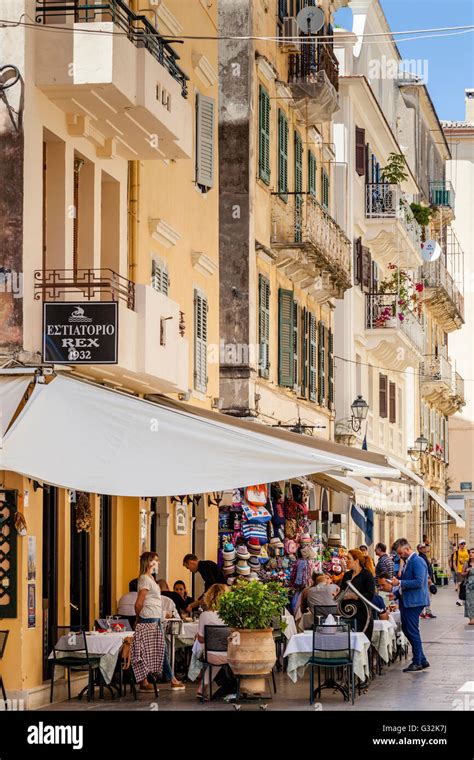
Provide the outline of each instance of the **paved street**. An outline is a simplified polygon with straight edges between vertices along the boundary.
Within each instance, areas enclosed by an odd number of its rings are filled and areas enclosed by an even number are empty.
[[[449,588],[441,589],[435,598],[432,609],[437,616],[436,620],[421,620],[422,634],[426,653],[432,667],[420,674],[402,674],[405,661],[384,668],[383,676],[375,679],[367,693],[357,698],[354,707],[342,701],[342,697],[329,691],[323,692],[323,710],[338,710],[342,708],[354,710],[454,710],[454,700],[464,699],[464,695],[457,692],[468,681],[474,681],[474,626],[469,628],[463,614],[465,610],[455,605],[456,597],[452,584]],[[294,685],[285,674],[277,674],[277,693],[268,709],[292,710],[311,710],[308,701],[308,676]],[[137,702],[127,696],[121,700],[88,703],[75,700],[55,704],[44,709],[55,711],[149,710],[154,698],[140,692]],[[159,708],[163,710],[230,711],[232,707],[224,702],[200,704],[195,697],[197,686],[189,683],[185,692],[172,694],[167,687],[160,687]],[[253,705],[243,709],[256,709]]]

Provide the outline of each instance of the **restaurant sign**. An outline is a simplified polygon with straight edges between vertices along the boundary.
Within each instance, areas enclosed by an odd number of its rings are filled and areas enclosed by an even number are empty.
[[[118,360],[118,317],[117,302],[83,302],[79,303],[63,302],[45,302],[43,316],[43,361],[59,364],[116,364]]]

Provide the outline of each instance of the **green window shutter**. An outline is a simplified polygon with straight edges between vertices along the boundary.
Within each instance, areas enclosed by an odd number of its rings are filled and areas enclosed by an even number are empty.
[[[214,184],[214,165],[215,161],[214,140],[215,106],[215,100],[197,93],[196,98],[196,183],[205,189],[212,188]]]
[[[206,296],[201,291],[195,290],[194,293],[194,386],[196,390],[203,392],[207,392],[207,326],[208,304]]]
[[[323,207],[327,209],[329,208],[329,177],[325,169],[323,167],[321,170],[321,199]]]
[[[286,117],[280,108],[278,114],[278,192],[280,197],[286,202],[288,199],[288,122]]]
[[[263,180],[268,185],[270,181],[270,101],[269,94],[262,85],[259,85],[259,178]]]
[[[326,357],[325,334],[325,328],[324,323],[320,321],[318,324],[318,403],[321,405],[325,405],[326,395]]]
[[[268,378],[270,365],[269,356],[270,313],[270,284],[267,278],[259,273],[259,374],[261,377]]]
[[[298,132],[294,131],[294,167],[295,189],[295,242],[302,242],[303,207],[303,198],[302,194],[303,190],[303,145],[302,140]]]
[[[299,373],[299,359],[300,357],[299,336],[298,313],[299,309],[298,304],[295,300],[293,303],[293,373],[293,381],[294,385],[298,385]]]
[[[316,158],[313,152],[309,150],[308,155],[308,191],[311,196],[316,197],[317,175],[317,167]]]
[[[164,261],[160,260],[152,259],[151,286],[158,292],[168,295],[169,289],[169,277],[167,265]]]
[[[317,397],[317,322],[316,318],[312,313],[309,316],[309,393],[311,401],[316,401]]]
[[[328,405],[330,409],[334,409],[334,402],[335,398],[334,389],[334,337],[333,333],[331,329],[329,329],[328,334]]]
[[[279,289],[279,385],[292,388],[294,384],[294,362],[293,339],[293,292],[285,289]]]

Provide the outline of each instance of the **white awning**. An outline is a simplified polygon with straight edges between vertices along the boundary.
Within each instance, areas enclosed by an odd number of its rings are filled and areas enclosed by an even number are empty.
[[[367,507],[384,514],[397,514],[411,512],[413,507],[409,501],[395,501],[382,492],[381,486],[363,479],[358,479],[354,477],[344,477],[323,473],[315,475],[313,479],[318,483],[339,492],[348,494],[353,500],[357,504],[362,507]]]
[[[383,477],[393,471],[382,456],[365,452],[354,452],[348,447],[252,423],[238,421],[220,414],[186,408],[168,401],[157,403],[140,399],[93,384],[58,375],[49,383],[36,385],[29,401],[5,436],[0,454],[0,467],[61,487],[95,493],[129,496],[159,496],[200,493],[233,488],[250,484],[291,478],[337,468],[342,472]]]
[[[31,377],[17,376],[0,376],[0,436],[3,437],[32,379]]]
[[[434,491],[429,489],[425,489],[432,499],[438,503],[450,517],[454,520],[457,527],[461,528],[465,528],[465,522],[463,518],[459,515],[443,500],[441,496]]]

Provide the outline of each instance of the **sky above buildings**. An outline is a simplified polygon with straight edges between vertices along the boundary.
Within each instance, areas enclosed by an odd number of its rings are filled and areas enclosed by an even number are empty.
[[[404,41],[396,40],[400,53],[404,59],[420,59],[428,62],[428,89],[436,108],[440,119],[447,119],[461,120],[465,119],[464,92],[465,88],[474,88],[474,32],[453,35]],[[474,0],[380,0],[391,30],[397,31],[460,26],[474,24]],[[346,7],[336,13],[335,23],[347,28],[352,26],[351,11]]]

